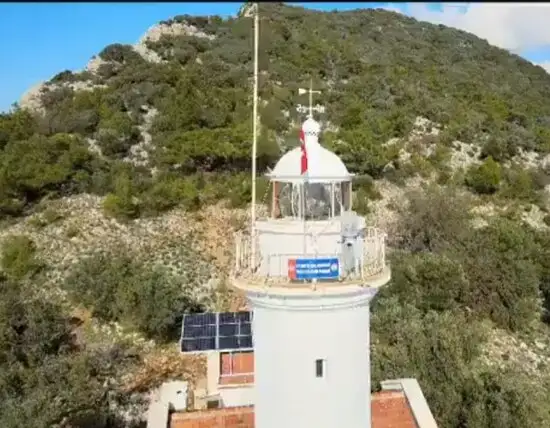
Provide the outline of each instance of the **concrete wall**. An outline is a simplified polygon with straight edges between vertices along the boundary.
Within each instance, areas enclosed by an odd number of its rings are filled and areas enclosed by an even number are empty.
[[[255,389],[253,385],[247,385],[245,386],[224,386],[219,388],[219,394],[222,400],[223,407],[235,407],[253,405],[255,404]]]
[[[253,384],[239,385],[220,385],[220,353],[216,351],[212,351],[207,354],[207,394],[210,396],[218,396],[221,398],[223,407],[232,407],[253,405],[255,401],[255,389]]]
[[[257,428],[302,428],[306,427],[325,428],[343,427],[350,428],[369,428],[371,423],[370,392],[369,321],[370,317],[369,302],[376,290],[365,288],[336,295],[324,296],[320,293],[300,296],[293,295],[277,296],[269,292],[249,295],[254,311],[253,323],[256,367],[255,378],[256,397],[255,414]],[[324,360],[324,372],[322,377],[316,377],[316,363],[318,359]]]
[[[304,235],[304,223],[300,221],[283,219],[285,220],[270,220],[257,223],[259,246],[261,257],[260,275],[265,276],[284,277],[288,276],[288,259],[300,257],[315,257],[316,253],[320,257],[338,257],[341,251],[340,236],[340,223],[336,221],[324,221],[306,222],[306,229],[308,234]]]

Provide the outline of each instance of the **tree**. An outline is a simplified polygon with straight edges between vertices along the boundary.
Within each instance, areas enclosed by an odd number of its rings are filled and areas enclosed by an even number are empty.
[[[27,140],[8,143],[4,150],[3,155],[0,159],[0,175],[10,191],[25,202],[33,202],[50,192],[61,195],[78,189],[78,173],[88,174],[93,157],[84,142],[76,136],[64,134],[58,134],[52,137],[34,136]]]

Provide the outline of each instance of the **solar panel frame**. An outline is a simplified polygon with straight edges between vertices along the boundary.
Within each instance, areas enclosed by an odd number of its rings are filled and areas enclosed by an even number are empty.
[[[180,341],[180,351],[186,353],[195,353],[213,350],[222,350],[227,351],[234,350],[253,349],[253,337],[251,323],[253,316],[253,312],[243,311],[237,312],[226,312],[214,313],[216,312],[185,314],[183,315]]]

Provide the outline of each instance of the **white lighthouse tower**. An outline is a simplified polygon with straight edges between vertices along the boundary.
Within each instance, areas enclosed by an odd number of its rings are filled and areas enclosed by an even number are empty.
[[[390,270],[385,261],[385,233],[375,228],[366,226],[365,219],[352,211],[352,176],[338,156],[319,144],[320,124],[312,118],[310,105],[310,115],[301,128],[302,144],[284,155],[269,175],[272,192],[270,218],[255,221],[252,233],[243,233],[237,236],[234,285],[246,293],[253,311],[252,327],[254,339],[255,371],[255,428],[367,428],[371,427],[369,328],[370,303],[378,289],[390,280]]]

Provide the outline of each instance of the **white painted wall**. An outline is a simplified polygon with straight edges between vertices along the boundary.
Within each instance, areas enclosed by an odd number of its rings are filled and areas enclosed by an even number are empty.
[[[263,276],[286,277],[288,273],[288,260],[299,257],[317,257],[321,258],[340,257],[342,250],[341,224],[340,217],[329,220],[309,221],[305,224],[299,220],[287,219],[265,220],[256,222],[256,230],[259,242],[259,252],[261,256],[261,262],[259,274]],[[359,217],[361,228],[365,227],[365,221],[363,217]],[[372,246],[369,240],[366,246]]]
[[[209,396],[219,395],[222,401],[222,405],[225,407],[234,407],[250,405],[254,405],[255,401],[255,391],[254,384],[238,385],[222,385],[219,383],[220,377],[220,352],[216,351],[210,351],[207,355],[207,392]]]
[[[170,403],[171,407],[176,411],[185,411],[187,408],[188,386],[188,382],[184,381],[170,381],[162,384],[160,391],[160,401],[163,403]]]
[[[319,292],[310,292],[276,295],[273,291],[248,293],[254,312],[253,324],[255,355],[255,406],[256,428],[302,428],[306,427],[325,428],[370,428],[369,302],[376,292],[373,288],[356,287],[340,293],[327,295]],[[326,371],[323,378],[316,378],[315,359],[326,359]]]
[[[243,386],[238,386],[236,387],[232,386],[220,385],[218,390],[224,407],[234,407],[251,405],[255,405],[255,389],[253,384]]]
[[[209,351],[207,354],[207,391],[208,395],[214,395],[218,394],[218,389],[220,374],[220,353],[217,351]]]

